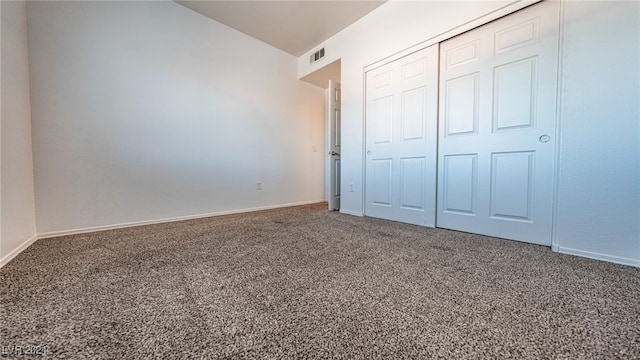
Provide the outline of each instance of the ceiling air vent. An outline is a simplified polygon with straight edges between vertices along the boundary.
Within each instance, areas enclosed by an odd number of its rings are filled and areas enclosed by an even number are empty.
[[[310,63],[316,62],[317,61],[321,59],[325,56],[325,50],[326,49],[322,48],[317,51],[311,54],[310,57]]]

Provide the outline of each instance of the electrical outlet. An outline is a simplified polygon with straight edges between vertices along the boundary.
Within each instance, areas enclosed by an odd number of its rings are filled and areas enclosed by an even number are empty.
[[[350,183],[349,186],[349,190],[350,192],[354,192],[354,183]]]
[[[260,181],[259,180],[256,184],[256,190],[262,190],[262,182]]]

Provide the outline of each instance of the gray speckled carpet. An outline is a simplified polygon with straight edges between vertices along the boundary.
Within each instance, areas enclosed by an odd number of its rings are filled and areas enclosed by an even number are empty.
[[[548,248],[482,236],[325,212],[325,204],[320,204],[39,240],[0,270],[1,344],[5,356],[16,347],[42,346],[49,358],[136,358],[325,358],[560,359],[640,359],[640,269],[553,253]]]

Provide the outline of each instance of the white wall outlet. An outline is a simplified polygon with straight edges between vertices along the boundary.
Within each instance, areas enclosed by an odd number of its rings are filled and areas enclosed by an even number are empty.
[[[354,192],[354,183],[350,183],[349,186],[349,190],[350,192]]]
[[[257,181],[256,186],[256,190],[262,190],[262,183],[261,181]]]

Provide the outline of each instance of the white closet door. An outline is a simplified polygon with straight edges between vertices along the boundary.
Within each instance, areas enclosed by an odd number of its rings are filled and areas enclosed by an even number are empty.
[[[545,1],[441,43],[440,55],[440,96],[438,154],[438,227],[447,228],[550,246],[551,238],[556,106],[558,32],[558,2]]]
[[[366,75],[366,174],[365,215],[426,226],[435,226],[435,206],[438,79],[438,46],[434,45],[370,71]]]

